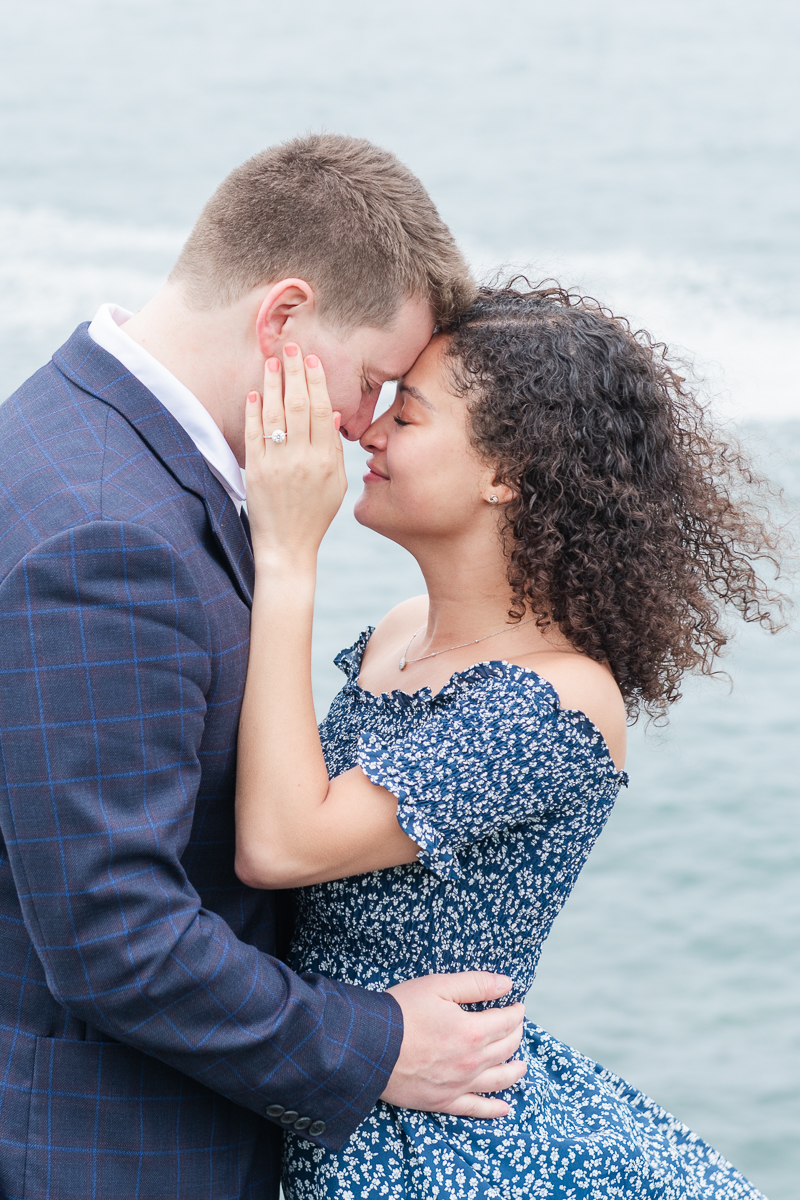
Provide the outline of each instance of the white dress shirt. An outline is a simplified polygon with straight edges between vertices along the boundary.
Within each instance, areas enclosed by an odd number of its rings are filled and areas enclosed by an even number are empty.
[[[128,336],[120,326],[132,317],[132,313],[117,305],[105,304],[100,307],[88,330],[90,337],[132,373],[170,413],[190,437],[212,472],[233,500],[240,514],[245,499],[245,488],[242,470],[216,422],[193,393],[137,342]]]

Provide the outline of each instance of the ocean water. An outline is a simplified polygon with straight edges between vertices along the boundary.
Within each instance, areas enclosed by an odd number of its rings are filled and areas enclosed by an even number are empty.
[[[527,1007],[530,1018],[655,1097],[747,1173],[771,1200],[796,1200],[800,1149],[800,1026],[797,1019],[800,988],[800,839],[798,832],[800,725],[800,634],[786,632],[773,636],[733,621],[734,644],[721,665],[729,678],[689,680],[666,729],[632,728],[626,767],[631,779],[547,942]],[[415,562],[401,550],[355,523],[350,509],[359,489],[361,460],[353,450],[350,493],[322,549],[315,654],[316,686],[321,709],[340,686],[341,675],[330,663],[330,652],[400,599],[424,589]],[[743,433],[800,503],[800,423],[761,425],[750,422]]]
[[[577,0],[566,6],[538,0],[410,0],[392,8],[360,0],[298,0],[292,7],[257,0],[27,0],[24,5],[0,2],[0,394],[7,394],[106,299],[136,308],[161,283],[203,201],[228,169],[267,144],[310,128],[366,135],[392,148],[420,174],[480,273],[505,265],[588,289],[677,348],[704,379],[709,400],[795,498],[800,500],[800,387],[796,365],[800,336],[800,7],[788,0]],[[798,781],[800,637],[791,630],[775,637],[741,628],[725,665],[731,680],[690,681],[666,732],[633,730],[628,768],[632,779],[548,943],[528,1007],[536,1020],[655,1096],[732,1159],[773,1200],[797,1200],[800,1171],[800,990]],[[359,450],[352,449],[353,489],[322,551],[314,679],[321,711],[339,685],[332,654],[393,603],[421,588],[415,565],[403,552],[355,525],[350,511],[359,475]]]

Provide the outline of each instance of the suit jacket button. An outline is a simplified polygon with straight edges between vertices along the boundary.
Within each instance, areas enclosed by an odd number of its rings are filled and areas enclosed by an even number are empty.
[[[273,1119],[277,1119],[283,1116],[285,1110],[283,1106],[275,1104],[268,1107],[265,1111],[267,1116]]]
[[[326,1122],[319,1120],[317,1120],[310,1125],[308,1132],[311,1136],[317,1137],[322,1135],[325,1131],[326,1127]]]
[[[311,1118],[307,1117],[299,1117],[294,1123],[294,1129],[299,1132],[305,1131],[311,1124]]]
[[[299,1113],[293,1110],[286,1110],[280,1118],[280,1123],[285,1126],[292,1126],[299,1116]]]

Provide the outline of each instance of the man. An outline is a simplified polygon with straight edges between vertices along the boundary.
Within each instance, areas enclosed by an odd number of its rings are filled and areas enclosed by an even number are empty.
[[[391,155],[361,140],[326,136],[300,139],[266,151],[232,173],[206,206],[165,288],[135,316],[107,305],[0,409],[0,476],[3,510],[0,534],[0,747],[2,751],[0,887],[0,1189],[5,1197],[263,1198],[277,1195],[280,1127],[337,1149],[380,1097],[402,1106],[494,1117],[506,1106],[477,1092],[510,1084],[518,1069],[500,1068],[519,1043],[520,1006],[467,1014],[458,1004],[500,998],[511,982],[487,974],[410,980],[384,995],[317,977],[298,978],[278,959],[289,925],[285,898],[244,887],[235,877],[233,808],[237,725],[246,667],[253,564],[241,502],[245,396],[260,385],[265,360],[290,340],[321,356],[346,437],[357,438],[369,424],[380,385],[408,370],[438,323],[469,301],[473,289],[466,266],[420,182]]]

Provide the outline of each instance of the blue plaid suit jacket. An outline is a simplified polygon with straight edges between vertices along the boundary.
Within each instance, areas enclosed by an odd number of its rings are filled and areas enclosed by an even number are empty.
[[[234,874],[234,783],[237,724],[245,676],[253,563],[244,524],[187,435],[149,391],[89,338],[85,324],[0,410],[0,1192],[6,1198],[267,1198],[276,1195],[280,1125],[294,1127],[337,1149],[374,1104],[394,1064],[402,1035],[399,1011],[392,998],[316,977],[298,978],[274,956],[288,921],[285,898],[243,887]]]

